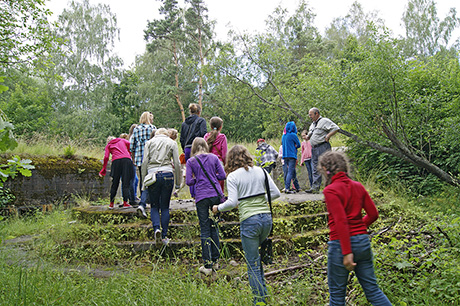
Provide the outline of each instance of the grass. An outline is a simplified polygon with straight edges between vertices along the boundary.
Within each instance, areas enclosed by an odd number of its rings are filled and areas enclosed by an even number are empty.
[[[79,261],[74,258],[62,256],[59,252],[60,243],[74,239],[86,240],[81,236],[91,232],[91,225],[77,225],[68,210],[56,210],[49,214],[39,214],[26,218],[13,218],[0,222],[0,240],[30,235],[35,238],[18,249],[4,246],[0,249],[0,305],[89,305],[247,305],[251,303],[251,295],[247,281],[244,263],[232,270],[228,267],[220,271],[217,279],[211,282],[198,276],[199,259],[192,253],[187,260],[141,255],[130,257],[111,247],[108,238],[102,238],[105,242],[96,252],[100,254],[91,254],[83,248],[77,247],[68,256],[100,256],[112,259],[97,264],[93,260]],[[395,305],[458,305],[460,301],[460,214],[458,206],[459,191],[448,187],[435,197],[411,199],[380,188],[369,178],[370,189],[377,197],[381,218],[375,228],[385,228],[389,230],[373,238],[372,243],[374,252],[376,272],[380,286]],[[325,305],[328,299],[326,269],[326,247],[315,250],[305,250],[297,253],[297,260],[306,264],[303,269],[269,278],[267,282],[272,297],[270,305]],[[353,277],[348,293],[348,305],[369,305],[357,281]],[[280,267],[293,264],[295,258],[291,255],[279,255],[276,262]],[[112,275],[102,278],[93,276],[88,270],[114,271]],[[101,230],[101,224],[93,224],[94,230]]]

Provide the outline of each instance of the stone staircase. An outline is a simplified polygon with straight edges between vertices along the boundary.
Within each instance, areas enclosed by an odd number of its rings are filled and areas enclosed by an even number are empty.
[[[194,203],[190,200],[171,200],[170,223],[167,236],[172,240],[166,248],[161,242],[155,242],[150,220],[140,218],[135,208],[124,209],[118,208],[110,210],[105,206],[92,206],[84,208],[78,207],[73,209],[73,215],[80,223],[99,224],[93,230],[90,238],[86,242],[86,247],[90,247],[100,242],[102,236],[115,242],[116,246],[124,249],[127,254],[133,255],[146,252],[155,255],[168,256],[178,258],[201,257],[200,231]],[[291,255],[323,245],[327,240],[327,214],[322,195],[301,193],[290,195],[283,195],[273,203],[274,227],[272,238],[275,256],[280,255]],[[228,258],[241,258],[243,254],[241,244],[237,209],[222,214],[221,220],[218,224],[219,228],[222,256]]]

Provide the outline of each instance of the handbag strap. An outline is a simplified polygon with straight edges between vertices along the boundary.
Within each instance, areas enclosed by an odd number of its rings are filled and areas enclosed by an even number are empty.
[[[223,196],[218,190],[214,183],[211,179],[204,167],[200,160],[199,161],[198,157],[195,157],[195,158],[198,162],[201,168],[209,181],[215,190],[216,192],[219,196]]]
[[[265,187],[267,195],[269,205],[271,214],[273,218],[272,203],[271,198],[271,194],[269,186],[268,175],[265,169],[261,168],[263,170],[265,178]],[[269,236],[272,235],[273,231],[273,223],[272,225]]]

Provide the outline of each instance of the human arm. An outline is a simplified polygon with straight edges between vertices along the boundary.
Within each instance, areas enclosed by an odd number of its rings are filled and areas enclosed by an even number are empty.
[[[379,214],[374,202],[373,201],[370,197],[368,193],[362,185],[360,184],[362,189],[363,195],[363,207],[366,213],[366,214],[363,218],[363,222],[365,223],[366,227],[368,227],[374,222],[378,219]]]
[[[227,200],[223,203],[218,205],[214,205],[213,208],[213,213],[216,213],[220,211],[228,211],[234,208],[238,205],[238,194],[237,183],[234,177],[230,175],[227,179],[227,186],[228,196]]]
[[[182,123],[181,127],[180,138],[180,143],[183,151],[184,151],[186,134],[187,132],[185,130],[185,123],[186,122]]]
[[[217,176],[216,174],[218,180],[225,180],[226,178],[226,174],[224,168],[221,163],[218,159],[216,159],[215,166],[215,170],[217,174]],[[223,190],[222,191],[223,193]]]
[[[279,198],[281,195],[280,191],[274,182],[270,175],[267,174],[269,184],[271,199],[272,200]],[[268,202],[268,199],[266,195],[267,200]],[[264,169],[263,171],[265,171]]]
[[[110,154],[109,144],[105,148],[105,153],[103,163],[103,167],[101,171],[99,172],[99,176],[102,177],[106,175],[106,170]]]
[[[328,142],[329,142],[330,138],[338,132],[338,128],[337,130],[333,130],[328,133],[325,138],[325,141]]]
[[[141,168],[141,177],[144,179],[146,177],[148,170],[148,166],[150,158],[150,141],[147,141],[144,148],[144,154],[142,163]],[[142,185],[145,189],[145,187],[142,181]]]
[[[189,186],[195,185],[196,181],[196,179],[194,174],[194,170],[192,164],[193,159],[194,158],[187,160],[186,165],[186,184]]]
[[[324,188],[323,192],[325,199],[328,212],[333,221],[335,226],[335,230],[338,236],[341,246],[343,256],[344,255],[352,253],[350,237],[350,230],[347,216],[342,198],[339,195],[346,197],[348,194],[343,195],[341,192],[335,190],[331,190],[331,188]]]

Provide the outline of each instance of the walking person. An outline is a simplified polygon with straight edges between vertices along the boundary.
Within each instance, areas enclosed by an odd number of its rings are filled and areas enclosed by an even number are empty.
[[[132,162],[130,152],[130,143],[125,139],[109,136],[107,139],[107,144],[105,148],[105,152],[102,171],[100,171],[99,176],[102,177],[106,175],[106,170],[110,154],[112,155],[112,162],[111,169],[112,183],[110,193],[110,200],[109,209],[114,209],[114,202],[121,178],[122,183],[123,208],[133,207],[128,203],[129,197],[129,184],[134,174],[133,171]]]
[[[211,132],[205,133],[204,138],[206,141],[210,152],[216,155],[222,164],[223,165],[225,164],[228,147],[227,146],[227,139],[225,134],[221,133],[223,126],[223,120],[218,117],[212,117],[209,122],[210,124]],[[223,192],[224,189],[224,180],[220,180],[219,183]]]
[[[200,272],[206,275],[210,275],[213,269],[218,269],[219,249],[220,249],[218,228],[216,222],[209,216],[209,212],[212,207],[220,203],[223,197],[223,192],[218,182],[226,178],[225,172],[221,162],[215,154],[209,153],[209,148],[206,141],[200,137],[196,137],[192,144],[191,153],[191,158],[187,161],[186,182],[187,186],[195,186],[195,193],[196,209],[199,221],[202,252],[202,257],[204,265],[199,268]]]
[[[300,142],[297,135],[297,129],[295,123],[291,121],[287,123],[285,128],[286,132],[282,137],[282,155],[287,173],[285,173],[285,193],[290,194],[300,191],[300,187],[297,180],[296,173],[297,155],[297,151],[301,146]],[[295,189],[291,191],[290,187],[291,181],[294,181],[294,185]]]
[[[311,158],[312,152],[311,154],[312,148],[310,142],[307,138],[308,131],[304,130],[303,130],[301,134],[301,136],[303,140],[301,144],[301,164],[303,164],[306,166],[309,182],[310,189],[311,189],[313,182],[312,167],[311,162]]]
[[[270,174],[272,170],[276,167],[276,161],[278,157],[278,152],[270,145],[266,143],[264,139],[258,139],[257,141],[257,145],[256,152],[259,152],[259,159],[257,162],[257,166],[260,166]]]
[[[312,185],[310,189],[305,192],[310,193],[318,193],[321,186],[322,179],[321,174],[318,169],[318,159],[323,153],[331,150],[331,146],[329,142],[331,137],[338,132],[339,128],[336,124],[329,119],[321,116],[319,109],[314,107],[309,110],[309,116],[312,121],[309,130],[306,140],[310,141],[312,148],[312,157],[311,161],[313,174],[313,181]]]
[[[328,281],[330,297],[330,306],[345,305],[347,283],[350,271],[354,271],[364,291],[366,297],[372,305],[387,306],[392,304],[378,286],[373,265],[373,256],[367,229],[378,217],[377,208],[362,184],[352,180],[348,177],[349,165],[347,159],[343,153],[328,151],[319,158],[319,167],[326,180],[326,186],[323,192],[329,215],[330,240],[328,244]],[[363,218],[363,209],[366,214]]]
[[[149,112],[144,112],[140,117],[139,124],[134,128],[132,136],[130,139],[131,147],[131,152],[133,156],[134,164],[138,167],[139,171],[139,184],[141,192],[141,197],[138,208],[144,218],[148,218],[145,209],[148,196],[148,193],[146,189],[144,191],[143,184],[144,177],[142,174],[142,167],[144,152],[145,143],[149,140],[152,132],[156,127],[152,124],[153,120],[153,114]]]
[[[179,189],[181,182],[181,172],[179,158],[178,147],[176,142],[170,138],[168,130],[164,128],[159,128],[156,132],[154,137],[145,144],[144,156],[141,168],[142,172],[142,177],[146,177],[147,174],[155,174],[155,182],[147,187],[151,205],[151,212],[150,214],[156,242],[161,237],[162,242],[166,245],[171,241],[167,237],[169,223],[170,217],[169,210],[173,187],[175,182],[176,189]]]
[[[245,146],[237,145],[228,150],[227,161],[225,168],[227,175],[227,184],[228,198],[224,203],[213,206],[213,213],[217,213],[221,211],[228,211],[238,206],[239,214],[241,239],[247,265],[249,281],[254,297],[253,301],[254,305],[258,303],[266,303],[268,292],[265,283],[263,268],[261,262],[259,252],[259,248],[261,244],[268,236],[272,227],[272,219],[266,193],[270,192],[272,200],[280,197],[280,193],[272,179],[261,167],[254,166],[252,157]],[[270,190],[266,190],[265,181],[267,177]]]
[[[194,103],[190,103],[189,108],[190,116],[185,119],[181,126],[180,139],[180,143],[185,156],[185,162],[190,158],[191,148],[193,141],[196,137],[203,137],[207,132],[206,121],[204,118],[200,117],[201,113],[201,109],[199,105]],[[190,186],[190,193],[193,199],[195,197],[194,186]]]

